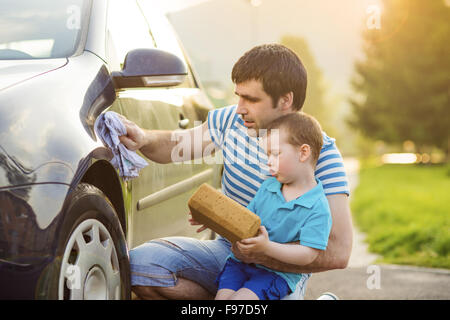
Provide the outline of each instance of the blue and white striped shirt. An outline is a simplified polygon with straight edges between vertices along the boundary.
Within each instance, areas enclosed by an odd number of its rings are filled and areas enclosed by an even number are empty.
[[[260,146],[258,137],[250,137],[242,119],[236,112],[236,105],[212,110],[208,113],[208,126],[210,135],[216,146],[222,150],[224,161],[224,169],[222,179],[222,192],[242,205],[246,207],[253,198],[263,181],[271,177],[267,164],[268,159],[264,149]],[[315,175],[322,183],[326,195],[338,194],[343,193],[349,195],[348,183],[342,157],[335,143],[335,139],[328,137],[323,131],[323,144],[316,168]]]

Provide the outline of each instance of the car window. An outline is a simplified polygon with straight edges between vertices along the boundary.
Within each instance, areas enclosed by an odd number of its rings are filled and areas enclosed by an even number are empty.
[[[109,0],[107,22],[107,34],[106,47],[108,64],[113,72],[121,70],[126,54],[133,49],[142,48],[155,48],[155,43],[150,33],[148,25],[145,19],[135,1]]]
[[[18,0],[0,0],[0,60],[33,59],[41,59],[69,57],[75,53],[81,38],[82,31],[87,25],[88,16],[87,13],[91,3],[87,0],[60,0],[56,1],[44,0],[40,1]]]
[[[168,51],[178,56],[181,60],[185,60],[184,54],[179,45],[173,29],[169,22],[158,10],[155,3],[152,1],[143,1],[137,0],[138,3],[152,31],[152,34],[156,42],[157,48]]]
[[[157,48],[167,51],[179,57],[188,67],[188,77],[184,84],[186,86],[193,87],[197,87],[196,81],[185,53],[180,44],[180,42],[172,26],[169,21],[158,9],[158,1],[152,0],[136,0],[143,13],[150,28],[152,36],[155,41]]]

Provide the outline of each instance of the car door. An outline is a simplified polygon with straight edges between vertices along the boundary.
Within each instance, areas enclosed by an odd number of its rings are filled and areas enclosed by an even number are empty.
[[[166,50],[179,56],[188,67],[189,73],[184,82],[178,86],[172,87],[125,89],[119,92],[116,100],[109,110],[120,113],[143,128],[154,130],[186,130],[206,120],[207,114],[212,107],[208,99],[199,86],[181,49],[176,42],[175,36],[162,25],[153,30],[148,27],[157,22],[149,23],[142,13],[142,9],[136,1],[128,1],[110,0],[108,9],[106,39],[107,60],[110,71],[120,70],[127,52],[139,48],[156,48]],[[188,224],[188,199],[201,183],[207,182],[217,187],[220,183],[219,166],[200,163],[159,164],[146,159],[149,165],[141,171],[139,177],[123,183],[128,215],[127,220],[128,226],[127,239],[129,247],[132,248],[148,240],[165,236],[183,236],[210,237],[210,233],[197,234],[194,227]],[[164,31],[164,35],[157,33]],[[172,37],[170,41],[167,37]]]

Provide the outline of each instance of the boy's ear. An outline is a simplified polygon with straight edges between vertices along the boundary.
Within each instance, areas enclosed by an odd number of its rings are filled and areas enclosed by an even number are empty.
[[[305,162],[310,158],[311,154],[311,148],[308,144],[304,144],[299,147],[300,154],[299,152],[299,159],[301,162]]]

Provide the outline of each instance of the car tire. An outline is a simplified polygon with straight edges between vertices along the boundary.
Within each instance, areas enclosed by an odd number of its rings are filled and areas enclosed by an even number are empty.
[[[66,300],[108,300],[131,299],[130,272],[128,250],[125,237],[115,209],[103,192],[94,186],[81,182],[72,193],[64,220],[61,229],[54,263],[51,271],[52,275],[47,288],[44,298]]]

